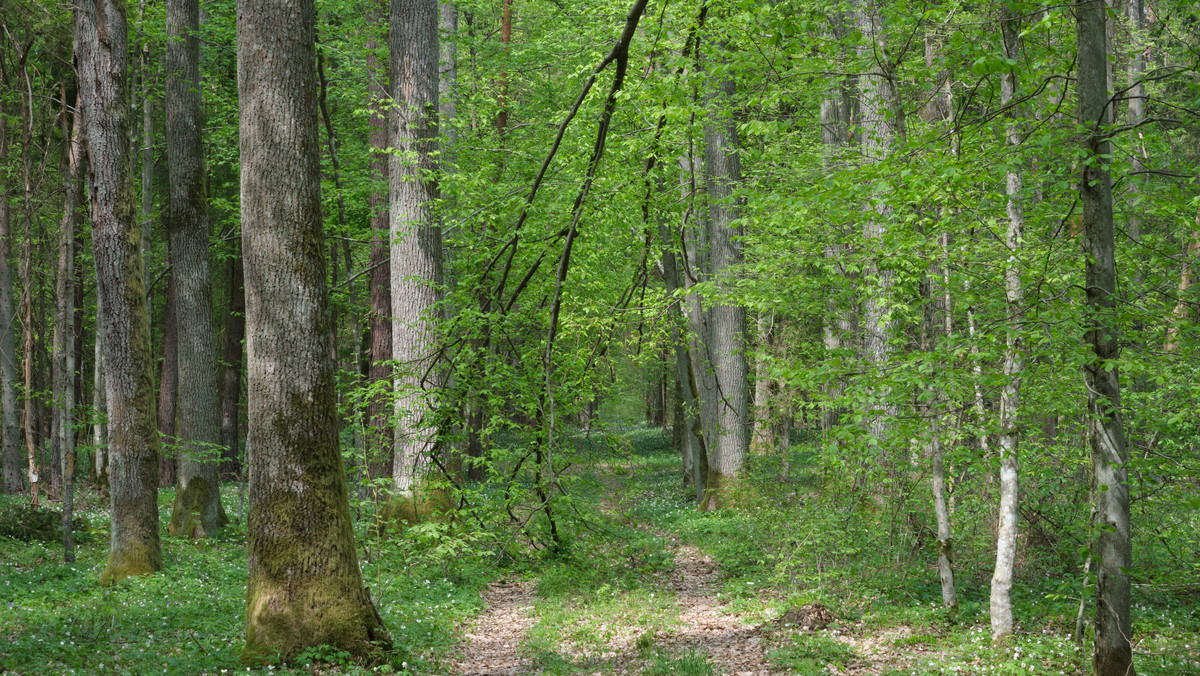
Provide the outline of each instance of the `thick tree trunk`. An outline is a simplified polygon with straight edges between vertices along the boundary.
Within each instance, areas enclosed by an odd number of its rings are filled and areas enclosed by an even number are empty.
[[[76,366],[75,337],[75,232],[80,219],[80,208],[85,202],[83,174],[83,120],[77,100],[73,124],[69,124],[65,103],[67,99],[65,85],[60,90],[63,102],[62,125],[65,151],[63,214],[60,231],[57,290],[58,304],[55,326],[53,375],[54,383],[54,399],[57,407],[59,456],[62,481],[62,525],[65,562],[74,562],[75,558],[72,524],[73,511],[75,455],[74,438],[74,411],[75,399],[74,376]]]
[[[748,372],[746,358],[746,316],[744,307],[731,304],[729,298],[719,298],[709,311],[710,339],[709,351],[715,378],[716,417],[709,461],[708,494],[707,506],[714,509],[725,501],[724,484],[741,475],[745,463],[749,440],[748,417]],[[737,127],[730,110],[735,89],[732,78],[714,84],[708,97],[709,115],[705,128],[705,179],[709,210],[708,216],[711,274],[722,295],[730,291],[730,270],[743,261],[740,239],[744,229],[735,223],[741,218],[742,200],[733,196],[741,180]]]
[[[177,408],[179,387],[178,358],[178,334],[175,305],[177,301],[176,284],[173,273],[168,273],[166,299],[162,321],[162,356],[159,379],[157,424],[163,448],[160,454],[159,473],[159,487],[173,487],[177,480]]]
[[[243,250],[245,269],[250,457],[246,623],[247,643],[241,659],[248,664],[291,658],[311,646],[328,645],[360,657],[376,655],[391,643],[362,583],[350,519],[346,480],[339,446],[327,281],[323,248],[315,45],[315,8],[312,0],[241,0],[237,20]]]
[[[393,476],[400,498],[410,498],[428,469],[437,434],[433,418],[440,378],[434,363],[436,356],[436,328],[442,278],[442,245],[440,229],[433,210],[439,192],[434,178],[438,103],[438,10],[436,0],[393,0],[390,15],[391,71],[394,104],[390,119],[391,145],[397,150],[389,157],[390,199],[392,334],[393,357],[399,370],[395,375],[396,398],[395,411],[396,428]]]
[[[229,305],[226,317],[223,340],[223,354],[221,366],[221,440],[223,456],[221,471],[226,477],[233,477],[241,473],[241,461],[239,457],[240,438],[239,434],[243,349],[245,334],[245,300],[243,288],[243,271],[240,244],[234,241],[235,252],[227,261],[227,296]]]
[[[129,151],[130,113],[127,79],[127,27],[124,4],[110,0],[83,0],[77,7],[77,30],[81,36],[96,35],[95,41],[80,39],[76,63],[88,63],[81,81],[89,156],[95,178],[90,186],[96,271],[103,316],[110,463],[111,541],[108,564],[101,576],[102,583],[111,584],[129,576],[154,572],[162,567],[158,527],[157,482],[159,440],[157,431],[150,334],[140,245],[141,237],[135,211],[132,158]]]
[[[1006,174],[1007,216],[1005,283],[1008,322],[1004,366],[1005,381],[1000,396],[1000,430],[997,441],[1000,458],[1000,501],[998,519],[996,561],[991,583],[990,618],[993,643],[1002,643],[1013,632],[1013,614],[1011,592],[1017,550],[1019,489],[1018,458],[1019,439],[1017,425],[1021,380],[1024,370],[1023,309],[1024,297],[1021,279],[1020,255],[1023,245],[1024,216],[1021,200],[1022,174],[1011,168]],[[1006,144],[1014,156],[1019,155],[1022,138],[1017,115],[1013,109],[1017,88],[1015,65],[1001,74],[1001,103],[1007,121]],[[1016,64],[1020,58],[1020,43],[1018,18],[1012,10],[1003,8],[1001,24],[1003,51],[1005,58]]]
[[[371,150],[370,171],[373,186],[369,198],[372,237],[370,258],[369,367],[368,380],[372,386],[392,380],[391,368],[386,364],[392,357],[392,329],[388,185],[388,116],[386,103],[389,98],[385,67],[378,63],[376,34],[387,34],[386,5],[378,0],[367,2],[367,23],[372,29],[367,44],[368,106],[371,112],[368,121]],[[391,424],[390,397],[381,392],[367,401],[367,468],[370,479],[391,477],[394,454],[394,432]]]
[[[1083,240],[1085,244],[1087,333],[1085,338],[1095,357],[1083,368],[1088,392],[1088,432],[1096,487],[1097,539],[1095,546],[1097,565],[1096,622],[1093,666],[1096,676],[1124,676],[1133,673],[1130,603],[1131,583],[1129,572],[1132,564],[1129,485],[1127,478],[1127,451],[1122,420],[1118,362],[1119,348],[1115,300],[1116,276],[1112,182],[1107,164],[1112,153],[1108,127],[1112,124],[1112,111],[1107,85],[1108,51],[1105,28],[1107,9],[1104,3],[1080,0],[1075,7],[1077,22],[1079,123],[1090,133],[1084,140],[1084,168],[1078,184],[1082,206]]]
[[[441,2],[439,6],[439,78],[438,82],[439,96],[439,130],[444,140],[440,155],[443,168],[454,165],[454,153],[457,137],[457,130],[452,124],[456,115],[457,90],[457,46],[458,10],[452,2]]]
[[[0,449],[2,453],[3,491],[6,495],[20,493],[24,487],[22,477],[21,432],[17,408],[17,357],[15,349],[15,318],[13,300],[12,272],[10,266],[12,234],[7,194],[0,192]],[[0,165],[7,162],[7,120],[0,116]]]
[[[166,50],[166,132],[170,191],[168,225],[172,272],[176,301],[174,305],[178,356],[178,402],[177,433],[178,480],[169,533],[197,538],[213,534],[228,522],[221,504],[218,468],[220,455],[220,400],[218,391],[216,350],[209,271],[207,201],[204,172],[199,57],[199,0],[166,0],[167,45]]]

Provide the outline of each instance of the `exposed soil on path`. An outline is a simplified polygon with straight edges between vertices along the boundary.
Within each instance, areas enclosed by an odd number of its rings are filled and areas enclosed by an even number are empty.
[[[537,582],[523,581],[504,581],[490,585],[484,596],[488,608],[465,634],[466,642],[452,662],[457,674],[464,676],[510,676],[529,673],[531,669],[520,648],[528,628],[534,624],[533,609],[534,590]]]

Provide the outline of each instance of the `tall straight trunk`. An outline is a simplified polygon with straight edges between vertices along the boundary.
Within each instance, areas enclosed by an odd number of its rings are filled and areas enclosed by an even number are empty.
[[[160,438],[164,446],[160,454],[159,475],[159,487],[173,487],[177,480],[177,423],[179,383],[178,358],[178,326],[176,322],[177,311],[175,306],[177,301],[176,282],[173,274],[168,272],[165,305],[162,320],[162,356],[159,379],[157,422]]]
[[[389,159],[390,199],[392,334],[393,357],[399,370],[395,375],[396,398],[395,411],[396,428],[393,473],[396,491],[403,497],[410,496],[427,470],[436,440],[434,413],[440,381],[434,363],[436,356],[436,328],[442,278],[442,239],[433,207],[439,193],[434,176],[437,144],[438,80],[438,10],[436,0],[393,0],[390,11],[391,83],[394,103],[390,119],[391,145],[397,150]]]
[[[37,391],[34,382],[34,325],[32,313],[33,292],[32,283],[32,267],[33,245],[32,235],[33,205],[33,185],[31,147],[33,143],[33,90],[27,67],[28,47],[25,54],[19,58],[21,79],[24,84],[21,93],[21,109],[22,129],[21,144],[23,188],[23,213],[24,233],[20,272],[22,291],[20,314],[23,328],[24,428],[31,505],[36,508],[39,504],[39,478],[36,435],[37,421],[37,408],[33,393]]]
[[[245,280],[249,390],[249,460],[248,577],[246,597],[246,645],[241,659],[248,664],[291,658],[310,647],[328,645],[361,658],[375,657],[391,643],[363,586],[350,519],[346,479],[340,451],[330,327],[329,295],[323,249],[315,40],[316,11],[312,0],[242,0],[238,6],[237,47],[240,112],[241,214]]]
[[[509,85],[507,72],[502,70],[499,76],[499,83],[497,99],[498,114],[496,120],[496,128],[499,135],[503,136],[507,128],[508,120],[508,93]],[[501,32],[500,36],[502,48],[507,56],[508,46],[511,42],[512,18],[512,0],[502,0],[501,25]]]
[[[239,457],[240,438],[239,434],[243,349],[245,334],[245,300],[243,288],[243,270],[240,243],[234,241],[235,252],[228,258],[226,295],[229,305],[226,316],[223,340],[223,354],[220,369],[221,395],[221,441],[223,457],[221,471],[226,477],[241,474],[241,461]]]
[[[16,494],[23,490],[21,450],[20,446],[21,432],[18,415],[17,382],[17,367],[14,335],[15,331],[15,316],[13,302],[12,270],[10,265],[12,233],[6,186],[0,194],[0,448],[2,452],[3,490],[4,494]],[[0,115],[0,164],[7,163],[7,120]]]
[[[454,151],[457,138],[457,131],[453,124],[456,113],[457,91],[457,51],[458,9],[452,2],[441,2],[439,6],[439,81],[439,130],[444,140],[441,150],[442,167],[448,167],[454,164]]]
[[[372,236],[370,258],[370,310],[368,320],[369,342],[369,361],[368,382],[373,386],[393,379],[388,363],[392,357],[391,324],[391,282],[389,252],[388,151],[389,144],[387,102],[389,97],[386,74],[376,55],[378,47],[377,35],[387,33],[386,4],[379,0],[371,0],[366,6],[369,37],[366,44],[367,60],[369,141],[372,151],[369,168],[372,184],[369,200]],[[368,461],[367,470],[370,478],[391,477],[394,454],[394,433],[391,422],[390,397],[381,392],[368,400],[366,414],[367,424],[366,447]]]
[[[111,542],[107,566],[100,578],[108,585],[129,576],[154,572],[162,567],[158,527],[157,478],[159,448],[148,311],[140,247],[141,235],[135,210],[132,157],[129,151],[130,112],[127,79],[127,26],[124,3],[112,0],[82,0],[76,7],[77,34],[97,37],[78,41],[76,62],[87,64],[81,82],[88,147],[94,178],[90,186],[96,271],[103,317],[108,419],[111,516]]]
[[[873,59],[866,67],[870,70],[859,76],[859,97],[862,134],[861,148],[864,162],[880,162],[888,158],[897,144],[902,143],[905,135],[904,116],[892,63],[887,60],[886,38],[883,18],[874,0],[861,0],[857,13],[857,25],[864,38],[859,47],[860,56]],[[875,195],[862,227],[868,258],[863,275],[870,285],[863,303],[864,327],[863,346],[866,358],[873,368],[873,379],[883,378],[891,360],[894,329],[889,306],[895,273],[881,262],[887,254],[881,247],[892,217],[892,208],[885,195]],[[873,409],[868,418],[868,431],[886,455],[880,459],[886,467],[893,464],[886,442],[888,418],[895,414],[895,406],[889,402],[891,391],[888,386],[872,386]]]
[[[1024,214],[1021,201],[1022,175],[1018,170],[1010,168],[1006,174],[1007,214],[1005,284],[1008,323],[1004,364],[1005,381],[1000,396],[1000,431],[996,442],[1000,456],[1000,501],[998,518],[996,560],[991,584],[990,605],[990,619],[993,642],[1004,642],[1013,630],[1013,612],[1010,593],[1012,587],[1017,545],[1019,492],[1018,449],[1019,442],[1017,424],[1020,388],[1024,369],[1023,310],[1024,297],[1021,277],[1020,256],[1023,245]],[[1019,156],[1022,137],[1017,113],[1014,108],[1018,84],[1014,65],[1001,74],[1001,104],[1007,124],[1006,145],[1014,158]],[[1011,63],[1018,63],[1020,58],[1019,18],[1012,9],[1004,7],[1001,22],[1003,54]]]
[[[1093,667],[1096,676],[1113,676],[1133,673],[1130,604],[1131,583],[1129,573],[1132,563],[1129,489],[1126,469],[1127,453],[1121,411],[1121,394],[1117,361],[1119,357],[1118,329],[1115,308],[1116,275],[1112,183],[1107,163],[1112,152],[1108,132],[1112,122],[1112,111],[1107,84],[1108,51],[1105,28],[1107,10],[1104,3],[1082,0],[1076,4],[1079,122],[1088,132],[1083,143],[1083,170],[1078,183],[1082,208],[1082,227],[1085,246],[1087,341],[1095,357],[1083,368],[1088,392],[1088,435],[1091,451],[1096,491],[1097,537],[1094,554],[1097,562],[1096,621]]]
[[[686,376],[694,394],[695,404],[694,423],[691,433],[695,443],[691,445],[694,480],[698,505],[704,506],[710,469],[709,461],[713,440],[712,431],[715,427],[715,382],[708,351],[711,343],[708,326],[708,312],[703,306],[700,296],[692,289],[698,284],[707,280],[707,234],[702,214],[694,208],[701,195],[699,159],[690,147],[689,152],[681,157],[681,187],[684,199],[688,204],[682,229],[682,249],[680,278],[686,292],[687,346],[688,370]]]
[[[170,196],[167,223],[176,300],[174,304],[178,357],[179,392],[177,426],[178,482],[169,530],[171,534],[197,538],[213,534],[227,523],[219,492],[220,404],[208,253],[208,223],[202,133],[199,21],[199,0],[167,0],[166,5],[166,133]]]
[[[146,0],[139,0],[139,22],[137,39],[139,44],[137,72],[140,76],[140,83],[142,122],[141,167],[141,253],[144,270],[144,278],[148,283],[151,278],[151,225],[154,202],[153,184],[154,164],[154,121],[150,82],[150,61],[149,42],[145,39],[144,24],[146,13]],[[148,319],[153,310],[152,303],[148,302]],[[148,298],[153,290],[146,288]],[[136,141],[137,136],[130,136]]]
[[[54,398],[58,411],[58,443],[62,482],[62,526],[65,562],[74,562],[75,557],[72,527],[75,458],[74,437],[74,411],[75,399],[74,376],[76,365],[75,338],[75,233],[80,217],[79,209],[84,203],[83,161],[83,117],[79,113],[78,100],[73,122],[68,124],[66,86],[59,86],[63,104],[62,125],[65,150],[63,214],[60,231],[57,290],[58,305],[55,323],[54,388]]]
[[[1200,215],[1196,217],[1197,228],[1192,235],[1192,240],[1187,248],[1180,274],[1180,280],[1177,286],[1176,301],[1166,333],[1164,344],[1165,351],[1174,352],[1179,346],[1180,333],[1191,312],[1187,293],[1192,284],[1193,268],[1200,259]]]
[[[748,448],[748,371],[745,352],[747,326],[745,309],[720,296],[709,311],[710,339],[709,351],[716,382],[716,416],[709,462],[707,507],[714,508],[725,502],[725,484],[742,474]],[[740,150],[736,124],[730,109],[735,91],[734,81],[729,77],[713,84],[708,97],[708,119],[704,127],[705,145],[705,182],[709,206],[708,215],[711,274],[722,296],[731,291],[730,277],[733,268],[743,261],[740,239],[745,229],[738,223],[742,210],[742,199],[733,195],[741,181]]]

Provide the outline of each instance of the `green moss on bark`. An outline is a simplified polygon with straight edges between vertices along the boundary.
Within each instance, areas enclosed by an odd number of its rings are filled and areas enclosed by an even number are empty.
[[[111,550],[105,570],[101,574],[99,581],[102,586],[108,586],[116,583],[128,577],[151,574],[163,568],[160,548],[141,543],[135,542],[127,542],[122,548]]]
[[[219,497],[213,494],[219,489],[201,478],[192,478],[185,486],[177,487],[168,533],[173,536],[183,536],[193,538],[201,538],[208,537],[227,524],[228,520],[223,510],[219,508]],[[214,504],[218,505],[216,509],[209,509],[210,513],[206,514],[206,507],[211,508]]]

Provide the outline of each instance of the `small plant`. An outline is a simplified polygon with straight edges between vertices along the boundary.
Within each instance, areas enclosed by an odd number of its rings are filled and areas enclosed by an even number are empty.
[[[689,651],[681,654],[660,654],[655,656],[645,670],[642,672],[643,676],[671,676],[675,675],[694,676],[713,676],[715,672],[712,665],[708,661],[707,656],[702,653]]]

